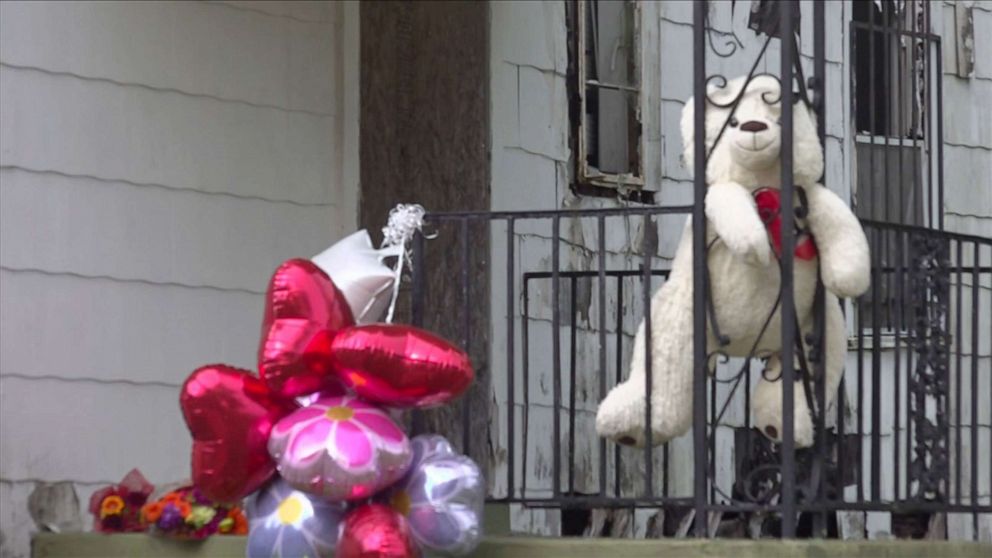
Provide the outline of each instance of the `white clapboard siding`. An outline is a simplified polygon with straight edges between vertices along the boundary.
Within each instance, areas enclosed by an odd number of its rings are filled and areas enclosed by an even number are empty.
[[[4,220],[4,233],[0,241],[0,262],[4,267],[179,284],[263,292],[272,270],[286,257],[310,257],[344,234],[342,223],[335,223],[332,206],[304,206],[183,191],[6,168],[0,170],[3,187],[0,191],[0,220]]]
[[[333,8],[333,2],[325,2],[309,0],[219,0],[210,2],[247,10],[253,10],[272,15],[276,15],[309,22],[331,22],[341,20]]]
[[[27,558],[33,525],[25,504],[36,482],[70,481],[78,492],[85,527],[91,522],[85,510],[90,493],[137,467],[155,484],[188,479],[190,438],[178,406],[179,386],[197,366],[219,362],[254,369],[266,286],[274,267],[289,257],[310,257],[356,228],[358,201],[358,6],[351,2],[3,2],[0,6],[0,430],[0,557]]]
[[[176,480],[188,475],[190,437],[184,425],[178,402],[178,390],[174,388],[59,380],[43,380],[0,377],[0,401],[9,420],[0,421],[0,432],[4,440],[4,478],[10,480],[29,479],[94,481],[117,481],[133,467],[138,466],[147,477],[158,482]]]
[[[293,17],[275,17],[248,7],[254,2],[232,5],[202,2],[4,2],[0,7],[0,15],[5,21],[0,43],[4,63],[146,86],[288,109],[328,115],[337,111],[335,94],[338,60],[325,56],[336,48],[339,11],[321,3],[314,3],[326,19],[309,21]],[[124,37],[119,29],[130,30]]]
[[[4,66],[0,68],[0,95],[3,99],[1,118],[4,123],[0,137],[5,165],[163,186],[309,204],[334,204],[338,175],[341,163],[334,116],[317,116],[144,88]]]
[[[0,369],[5,376],[91,378],[105,381],[124,380],[141,383],[162,383],[176,387],[198,366],[215,361],[254,370],[263,304],[263,295],[242,291],[208,289],[46,273],[0,270],[0,282],[4,291],[17,295],[4,298],[2,319],[0,323]]]

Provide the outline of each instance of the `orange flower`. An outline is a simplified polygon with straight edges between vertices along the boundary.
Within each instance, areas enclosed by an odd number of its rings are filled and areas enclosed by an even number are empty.
[[[190,503],[183,500],[171,502],[176,508],[179,512],[182,517],[185,518],[189,516],[192,510]]]
[[[150,523],[156,522],[159,518],[164,508],[164,503],[160,502],[153,502],[142,507],[141,513],[144,520]]]
[[[237,535],[243,535],[248,533],[249,525],[246,516],[237,508],[230,510],[229,517],[234,519],[234,526],[232,530],[232,534]]]
[[[125,506],[124,500],[120,496],[112,495],[107,497],[102,501],[101,506],[100,515],[101,519],[111,515],[117,515],[121,514]]]
[[[165,495],[162,499],[163,502],[168,503],[174,503],[186,501],[184,495],[174,491],[175,492],[170,492]]]

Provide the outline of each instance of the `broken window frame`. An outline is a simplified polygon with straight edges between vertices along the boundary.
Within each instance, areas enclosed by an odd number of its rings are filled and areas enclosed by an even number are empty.
[[[644,83],[641,40],[642,32],[641,6],[634,0],[609,0],[622,2],[628,7],[634,21],[629,22],[631,29],[629,68],[630,74],[627,84],[612,83],[590,78],[586,52],[588,47],[588,15],[592,4],[600,0],[573,0],[568,24],[571,28],[569,51],[570,65],[573,75],[570,84],[572,91],[572,99],[577,105],[578,110],[573,110],[571,127],[573,152],[575,156],[575,171],[574,184],[618,190],[621,195],[644,188],[644,137],[643,114],[641,104],[644,97]],[[594,116],[588,112],[590,99],[589,88],[595,88],[601,91],[620,91],[628,96],[627,123],[626,131],[628,136],[627,157],[635,157],[634,168],[625,172],[605,172],[589,163],[591,150],[589,129],[598,129],[598,123],[589,122]]]

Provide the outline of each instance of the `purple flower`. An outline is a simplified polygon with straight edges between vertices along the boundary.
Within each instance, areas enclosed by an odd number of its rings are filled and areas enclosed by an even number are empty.
[[[198,487],[193,487],[192,494],[195,503],[199,505],[210,506],[212,505],[212,502],[207,498]]]
[[[421,435],[410,440],[414,456],[409,473],[382,496],[408,520],[413,537],[425,549],[446,555],[466,555],[475,550],[482,533],[482,519],[486,484],[479,468],[469,457],[455,453],[446,439],[436,435]]]
[[[337,543],[339,528],[347,508],[345,503],[335,503],[312,497],[308,494],[294,489],[279,476],[249,500],[247,510],[250,523],[247,546],[247,556],[254,558],[270,557],[275,558],[291,558],[305,556],[317,558],[331,556]]]
[[[173,505],[169,503],[164,509],[157,523],[158,527],[164,530],[172,530],[180,526],[185,522],[179,510]]]

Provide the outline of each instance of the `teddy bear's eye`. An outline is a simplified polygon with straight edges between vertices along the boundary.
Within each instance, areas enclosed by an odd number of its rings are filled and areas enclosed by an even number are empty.
[[[736,128],[737,127],[739,123],[737,119],[733,117],[731,117],[729,121],[729,125]]]

